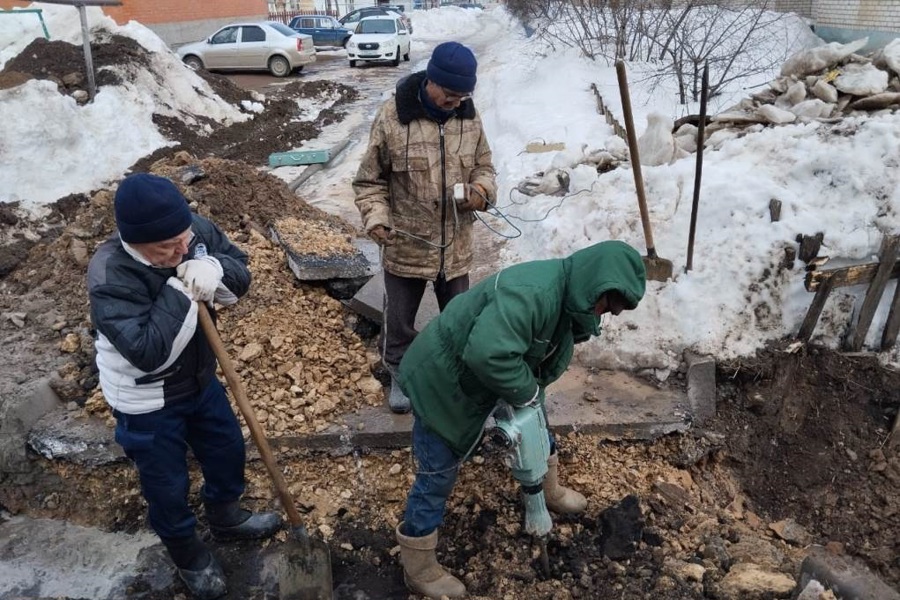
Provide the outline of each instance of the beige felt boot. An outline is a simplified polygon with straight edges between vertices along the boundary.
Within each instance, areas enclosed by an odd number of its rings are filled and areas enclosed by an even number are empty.
[[[587,504],[586,498],[578,492],[560,485],[558,478],[558,454],[554,453],[547,460],[548,470],[543,481],[543,489],[548,509],[559,514],[580,514],[585,511]]]
[[[435,551],[438,540],[438,534],[437,530],[428,535],[420,537],[411,537],[401,534],[402,523],[396,527],[396,537],[401,549],[401,562],[404,572],[404,582],[411,591],[438,600],[443,596],[450,598],[457,598],[466,595],[465,585],[442,568],[437,561]]]

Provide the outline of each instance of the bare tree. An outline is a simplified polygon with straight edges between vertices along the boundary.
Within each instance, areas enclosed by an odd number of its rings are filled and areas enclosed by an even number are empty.
[[[660,54],[654,79],[674,79],[677,83],[680,100],[684,104],[688,99],[699,100],[700,80],[704,62],[710,65],[710,97],[714,97],[729,83],[737,79],[773,71],[787,58],[784,51],[776,52],[767,36],[771,34],[770,26],[784,18],[783,14],[767,11],[769,0],[758,0],[739,3],[732,2],[732,7],[715,4],[698,5],[691,3],[669,14],[671,27],[665,28],[668,37],[660,46]]]
[[[768,10],[774,0],[724,0],[717,2],[706,0],[508,0],[509,10],[553,46],[577,47],[592,60],[610,62],[619,57],[654,65],[648,80],[656,83],[675,82],[681,103],[699,99],[700,75],[705,62],[710,65],[711,97],[719,93],[723,87],[734,80],[773,70],[787,58],[784,43],[770,44],[771,25],[784,18],[783,14]]]

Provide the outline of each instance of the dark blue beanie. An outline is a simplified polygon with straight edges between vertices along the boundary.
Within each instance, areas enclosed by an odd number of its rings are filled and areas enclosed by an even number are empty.
[[[175,237],[187,230],[192,225],[192,214],[186,200],[176,186],[169,179],[151,174],[140,173],[130,175],[121,182],[117,190],[114,201],[116,222],[121,239],[128,243],[146,243],[167,240]]]
[[[439,86],[455,92],[467,94],[472,92],[476,85],[476,79],[477,62],[474,55],[470,49],[456,42],[446,42],[438,45],[434,50],[427,66],[426,73],[428,80]]]

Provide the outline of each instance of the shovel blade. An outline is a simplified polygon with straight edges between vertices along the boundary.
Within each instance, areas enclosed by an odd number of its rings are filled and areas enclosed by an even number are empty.
[[[645,268],[647,280],[664,282],[673,278],[673,263],[669,260],[661,258],[657,256],[644,256],[642,258]]]
[[[279,600],[333,600],[333,586],[330,553],[328,546],[324,541],[306,536],[285,544],[279,571]]]

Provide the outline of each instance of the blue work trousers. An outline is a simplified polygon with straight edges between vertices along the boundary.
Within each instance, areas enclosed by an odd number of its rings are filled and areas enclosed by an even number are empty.
[[[188,503],[190,482],[187,461],[187,451],[189,446],[200,465],[205,480],[200,493],[204,502],[219,504],[239,500],[244,491],[245,445],[239,424],[229,404],[224,388],[218,380],[214,378],[196,398],[169,404],[151,413],[130,415],[114,411],[117,422],[115,438],[138,469],[143,495],[149,505],[149,524],[162,539],[186,538],[194,534],[196,519]]]
[[[441,438],[428,430],[417,416],[414,419],[412,436],[414,457],[417,463],[416,477],[408,496],[401,534],[412,537],[420,537],[428,535],[442,525],[447,501],[455,485],[461,460],[446,444]],[[548,432],[550,442],[551,454],[556,451],[555,438]]]

